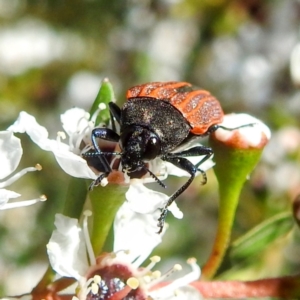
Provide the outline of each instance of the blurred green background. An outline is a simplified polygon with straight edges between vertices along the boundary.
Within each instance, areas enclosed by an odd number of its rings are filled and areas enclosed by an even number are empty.
[[[60,129],[60,114],[69,108],[76,106],[89,110],[103,78],[108,77],[114,86],[118,104],[124,103],[126,88],[148,81],[185,80],[208,90],[220,100],[225,112],[246,112],[260,118],[272,129],[273,137],[265,151],[261,162],[249,179],[243,191],[233,232],[233,240],[264,220],[280,212],[291,210],[293,200],[300,192],[300,128],[300,74],[299,36],[300,22],[300,1],[220,0],[59,0],[0,0],[0,121],[2,130],[8,127],[22,110],[34,115],[39,123],[47,128],[52,139]],[[24,156],[18,169],[40,163],[44,171],[29,174],[10,187],[27,199],[46,193],[48,202],[31,207],[0,212],[0,294],[18,294],[26,292],[37,282],[47,266],[46,244],[53,229],[54,214],[61,211],[69,178],[58,166],[52,154],[43,152],[34,145],[26,136],[22,136]],[[167,221],[171,225],[162,244],[154,253],[179,261],[195,255],[201,265],[207,258],[214,239],[218,210],[217,184],[212,170],[208,174],[208,185],[200,187],[201,178],[197,178],[190,188],[178,199],[177,203],[186,216],[183,220],[177,220],[170,216]],[[269,244],[257,254],[239,260],[227,257],[220,271],[228,270],[221,278],[247,279],[290,274],[300,268],[299,232],[296,228],[293,232]],[[184,179],[168,178],[169,195],[181,185]]]

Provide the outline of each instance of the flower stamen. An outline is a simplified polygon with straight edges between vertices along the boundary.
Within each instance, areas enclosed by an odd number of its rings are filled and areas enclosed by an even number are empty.
[[[88,253],[88,255],[90,262],[91,265],[96,265],[96,259],[94,253],[89,235],[88,227],[88,223],[87,221],[88,217],[92,215],[92,212],[88,210],[87,210],[82,214],[84,214],[83,225],[83,233],[85,241],[86,248]]]
[[[158,256],[154,256],[150,258],[150,261],[149,265],[142,269],[142,271],[140,271],[140,275],[143,276],[150,272],[151,269],[159,262],[160,262],[161,258]]]
[[[97,283],[92,283],[91,288],[91,293],[95,295],[98,294],[99,290],[99,287]]]
[[[105,103],[100,103],[98,106],[98,107],[94,113],[92,115],[90,119],[91,123],[92,121],[94,125],[98,116],[101,111],[101,110],[105,110],[107,107]]]
[[[6,203],[2,208],[1,206],[1,210],[11,209],[16,208],[28,206],[35,204],[39,202],[42,202],[47,200],[47,197],[45,195],[41,195],[39,198],[28,200],[21,201],[9,203]]]
[[[199,266],[197,265],[196,260],[195,258],[191,258],[187,260],[187,263],[191,266],[192,270],[191,272],[180,278],[176,279],[166,286],[161,288],[157,291],[154,290],[154,291],[149,294],[154,295],[157,293],[163,298],[168,296],[174,294],[175,291],[181,287],[185,286],[194,281],[199,279],[199,278],[201,274],[201,270]],[[181,269],[181,265],[175,265],[167,274],[168,277],[172,272],[177,271]],[[155,282],[155,284],[159,283],[160,282],[162,278],[166,278],[165,274],[159,279],[160,280]],[[153,286],[153,281],[151,285]]]
[[[5,181],[0,182],[0,188],[3,188],[13,183],[29,172],[38,171],[42,170],[42,168],[40,164],[36,164],[36,166],[35,167],[31,167],[25,168],[20,171],[11,177],[9,178]]]
[[[126,282],[126,283],[130,288],[135,290],[136,289],[139,287],[140,283],[138,279],[134,277],[130,277]]]
[[[94,127],[94,124],[90,121],[89,121],[87,126],[83,129],[81,131],[78,129],[77,135],[73,134],[70,136],[70,143],[71,145],[72,137],[75,136],[76,138],[74,148],[74,149],[79,150],[80,150],[80,146],[82,142],[83,141],[86,134],[89,134],[90,130]],[[83,119],[85,118],[80,118]],[[78,127],[79,128],[79,124]]]
[[[179,264],[175,264],[171,269],[162,275],[158,277],[157,277],[154,279],[153,280],[149,285],[151,287],[161,282],[165,279],[170,276],[174,273],[178,271],[181,271],[182,270],[182,266]]]
[[[61,139],[62,140],[66,139],[66,135],[65,132],[62,131],[58,131],[57,134],[57,139],[56,137],[57,141],[57,142],[61,143]]]

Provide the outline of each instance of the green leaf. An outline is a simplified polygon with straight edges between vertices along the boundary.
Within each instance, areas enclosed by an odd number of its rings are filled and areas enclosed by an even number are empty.
[[[98,93],[91,108],[90,112],[91,118],[98,109],[100,104],[105,104],[106,108],[100,111],[102,113],[97,116],[95,124],[103,123],[107,124],[110,119],[110,115],[109,110],[108,103],[114,101],[115,97],[112,85],[106,77],[102,82]]]
[[[258,225],[251,230],[247,233],[233,242],[229,251],[230,257],[234,259],[245,259],[251,256],[261,253],[269,244],[286,235],[290,232],[295,224],[291,212],[285,212],[276,215]]]

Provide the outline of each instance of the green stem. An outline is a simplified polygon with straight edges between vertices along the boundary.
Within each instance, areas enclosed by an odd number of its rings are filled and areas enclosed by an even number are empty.
[[[123,203],[125,199],[125,193],[129,187],[120,185],[113,184],[109,184],[105,187],[97,187],[90,193],[90,197],[92,205],[93,215],[93,225],[91,237],[91,240],[95,255],[100,254],[103,246],[113,222],[116,214],[118,210]]]
[[[67,194],[64,207],[63,210],[63,214],[71,218],[75,218],[79,219],[82,213],[83,207],[86,199],[87,193],[86,181],[84,179],[72,177],[69,182]]]
[[[262,149],[249,148],[247,149],[236,149],[214,139],[210,139],[210,142],[214,150],[214,158],[216,165],[214,169],[219,185],[219,195],[220,199],[219,204],[219,215],[217,228],[217,232],[212,251],[208,260],[202,269],[202,273],[205,278],[212,278],[215,274],[222,262],[230,241],[232,227],[241,191],[245,181],[247,180],[247,177],[256,165],[261,155]]]
[[[228,184],[223,181],[219,181],[219,193],[220,197],[219,208],[219,215],[216,235],[215,240],[212,251],[208,260],[202,270],[202,273],[205,278],[212,278],[216,272],[222,262],[229,244],[231,233],[232,227],[239,198],[240,193],[242,186],[239,182],[234,185],[232,184]]]

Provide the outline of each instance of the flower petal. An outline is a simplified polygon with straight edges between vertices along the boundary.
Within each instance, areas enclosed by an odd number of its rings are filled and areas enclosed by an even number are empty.
[[[1,163],[0,174],[0,179],[2,179],[6,177],[16,170],[17,166],[18,166],[22,156],[23,152],[21,145],[20,139],[14,136],[12,132],[10,131],[1,131],[0,134],[0,159]]]
[[[132,262],[136,260],[134,265],[139,266],[148,257],[153,250],[162,240],[162,234],[157,234],[158,229],[157,224],[157,220],[159,216],[159,212],[150,214],[141,214],[133,211],[130,207],[129,203],[125,202],[118,211],[114,223],[114,252],[123,251],[129,251],[129,254],[124,255],[124,259]],[[119,252],[118,256],[121,256],[123,252]]]
[[[49,258],[50,263],[52,267],[58,274],[62,276],[73,277],[79,280],[85,274],[88,269],[88,264],[86,251],[84,239],[83,234],[81,229],[78,225],[78,220],[64,216],[60,214],[56,214],[55,219],[55,224],[56,228],[53,232],[49,242],[47,245],[47,250]]]
[[[81,131],[88,127],[88,123],[89,115],[84,109],[76,108],[76,107],[66,111],[64,114],[61,114],[61,120],[63,128],[68,135],[71,136],[74,134],[78,133],[78,131]]]
[[[141,181],[142,180],[136,180],[132,179],[130,182],[130,186],[126,194],[126,200],[127,198],[129,208],[138,213],[145,214],[151,213],[160,208],[163,207],[169,198],[168,196],[162,193],[154,191],[145,187]]]
[[[81,178],[93,179],[97,178],[96,174],[91,170],[84,159],[70,151],[70,146],[58,140],[48,139],[48,132],[45,127],[39,125],[34,117],[30,115],[25,112],[21,112],[17,120],[14,124],[9,127],[10,131],[23,133],[26,132],[30,137],[40,148],[44,150],[53,152],[54,156],[61,167],[66,173],[74,177]]]
[[[96,179],[97,175],[93,172],[87,164],[86,160],[85,160],[81,157],[60,146],[58,148],[52,149],[53,154],[54,154],[57,161],[61,168],[68,174],[74,177],[81,178],[92,179]]]
[[[22,133],[27,133],[33,141],[35,143],[40,147],[45,150],[49,150],[49,147],[47,142],[48,140],[48,132],[45,127],[42,126],[37,123],[35,118],[27,113],[23,111],[19,115],[18,119],[16,120],[14,124],[9,127],[8,130],[15,132]]]

